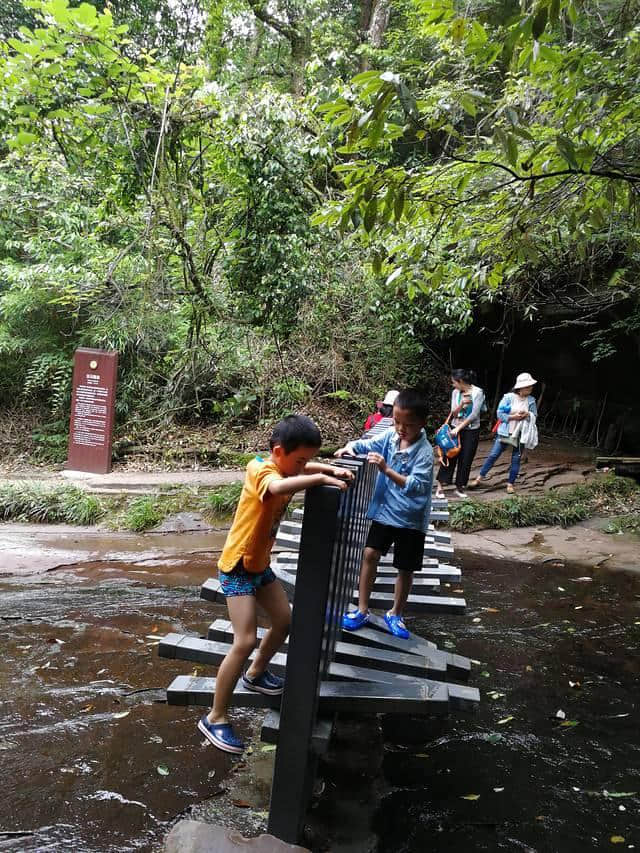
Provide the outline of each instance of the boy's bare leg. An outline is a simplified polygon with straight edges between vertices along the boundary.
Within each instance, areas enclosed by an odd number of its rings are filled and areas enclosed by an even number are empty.
[[[227,598],[227,607],[232,625],[234,636],[232,647],[220,665],[216,678],[216,688],[212,710],[208,716],[208,721],[212,724],[228,723],[227,712],[233,692],[246,661],[256,646],[256,630],[257,626],[255,597],[250,595],[241,596],[231,596]]]
[[[369,601],[377,573],[378,563],[382,552],[370,547],[365,547],[363,554],[363,558],[360,572],[359,587],[359,612],[366,613],[369,608]]]
[[[388,612],[393,615],[403,616],[409,594],[411,590],[413,581],[413,573],[409,571],[398,570],[397,576],[394,589],[394,603],[393,608]]]
[[[283,587],[280,582],[276,580],[264,587],[259,588],[256,592],[257,601],[267,613],[271,622],[271,626],[264,636],[257,651],[256,655],[247,670],[247,675],[251,678],[255,678],[264,672],[273,656],[283,644],[287,637],[289,632],[291,616],[290,605]]]

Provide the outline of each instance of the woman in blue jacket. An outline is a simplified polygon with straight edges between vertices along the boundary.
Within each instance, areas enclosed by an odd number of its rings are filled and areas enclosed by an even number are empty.
[[[510,446],[512,450],[511,462],[506,490],[510,494],[515,493],[514,484],[519,472],[521,459],[521,446],[520,435],[523,420],[537,416],[537,409],[535,400],[531,393],[537,381],[528,373],[523,373],[518,376],[511,392],[505,394],[500,402],[497,412],[499,424],[495,442],[481,469],[477,478],[470,484],[470,488],[475,488],[483,483],[489,471],[505,449]]]

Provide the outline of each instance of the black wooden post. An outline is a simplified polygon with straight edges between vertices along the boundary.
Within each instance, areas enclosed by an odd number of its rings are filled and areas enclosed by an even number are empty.
[[[296,843],[299,839],[313,781],[314,765],[310,748],[317,712],[319,685],[323,660],[323,637],[326,625],[328,597],[331,577],[330,568],[334,552],[340,494],[337,488],[322,486],[308,491],[305,498],[305,522],[302,529],[291,633],[287,663],[285,688],[281,704],[279,736],[274,770],[268,832],[289,843]]]

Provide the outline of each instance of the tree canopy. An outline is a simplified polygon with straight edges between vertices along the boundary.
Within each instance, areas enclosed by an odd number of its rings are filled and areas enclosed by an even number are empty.
[[[310,395],[335,395],[360,405],[375,390],[436,368],[433,344],[470,326],[481,304],[499,305],[521,319],[550,312],[555,322],[580,325],[580,340],[598,360],[611,356],[621,340],[639,339],[638,246],[640,28],[637,1],[545,0],[465,3],[448,0],[273,0],[202,0],[201,5],[139,0],[134,4],[56,0],[11,0],[1,14],[0,163],[0,395],[42,400],[57,419],[68,405],[70,357],[77,344],[118,348],[125,379],[119,405],[123,422],[142,411],[154,417],[268,417]]]

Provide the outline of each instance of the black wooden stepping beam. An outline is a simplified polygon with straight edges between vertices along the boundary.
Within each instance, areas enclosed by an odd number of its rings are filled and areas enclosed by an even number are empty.
[[[324,755],[328,751],[334,723],[334,714],[329,717],[319,717],[316,722],[311,738],[311,748],[315,755],[320,756]],[[261,729],[261,740],[266,743],[277,744],[280,732],[280,711],[272,709],[266,713]]]
[[[460,581],[462,573],[459,568],[446,564],[439,564],[437,560],[426,558],[421,569],[413,573],[414,581],[420,578],[436,578],[440,580],[456,582]],[[273,555],[272,567],[279,567],[293,575],[297,570],[298,554],[294,552],[281,552]],[[392,565],[392,557],[381,558],[377,573],[378,577],[397,577],[397,571]]]
[[[449,698],[447,685],[436,682],[414,684],[410,681],[405,681],[401,684],[371,683],[356,683],[323,681],[319,687],[318,708],[322,713],[343,712],[353,713],[355,708],[362,713],[446,714],[449,709]],[[182,675],[176,677],[167,690],[167,700],[170,705],[194,705],[208,708],[215,691],[215,679]],[[252,692],[239,685],[234,692],[231,703],[233,707],[276,708],[281,698]],[[277,760],[283,752],[282,734],[287,731],[282,721],[283,711],[281,707],[281,732]],[[471,690],[461,685],[451,685],[458,690]],[[271,807],[273,811],[273,790]]]
[[[410,594],[407,601],[406,613],[444,613],[463,614],[466,609],[466,601],[463,597],[441,596],[431,596]],[[200,598],[218,603],[224,603],[226,600],[219,581],[215,578],[210,578],[202,585]],[[388,610],[393,605],[393,595],[380,592],[373,592],[370,599],[371,608]],[[276,573],[288,594],[293,595],[295,587],[295,576],[286,577],[287,572],[277,571]],[[357,603],[357,590],[351,592],[350,603]]]
[[[453,549],[451,546],[435,542],[426,535],[424,550],[425,555],[434,557],[449,556],[453,555]],[[276,544],[289,550],[295,550],[299,548],[300,544],[300,537],[295,535],[278,531],[276,538]],[[361,546],[364,547],[364,541]]]
[[[468,703],[473,701],[473,690],[469,695],[467,687],[462,693],[457,689],[460,685],[450,685],[425,677],[424,671],[418,675],[415,670],[410,674],[400,673],[379,667],[361,666],[335,660],[330,663],[328,673],[330,679],[382,684],[398,685],[401,694],[404,681],[408,681],[412,684],[422,684],[432,691],[445,687],[450,700],[452,709],[468,710]],[[185,660],[216,666],[220,664],[231,648],[230,644],[185,635],[169,634],[160,640],[159,653],[161,657]],[[270,670],[279,675],[286,675],[287,655],[279,652],[274,655],[270,663]]]
[[[336,662],[381,669],[401,674],[438,679],[451,677],[460,678],[460,669],[454,665],[451,655],[434,647],[423,649],[418,653],[405,650],[395,650],[378,643],[368,647],[346,641],[350,632],[342,632],[345,639],[336,641],[334,658]],[[216,620],[208,628],[207,639],[230,644],[234,640],[230,621]],[[264,636],[265,629],[258,627],[258,640]],[[288,642],[279,650],[284,652],[288,650]],[[466,667],[463,671],[463,678],[469,673]]]

